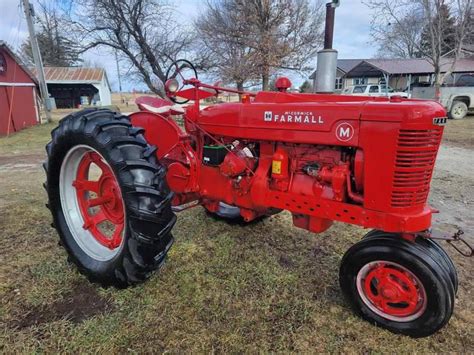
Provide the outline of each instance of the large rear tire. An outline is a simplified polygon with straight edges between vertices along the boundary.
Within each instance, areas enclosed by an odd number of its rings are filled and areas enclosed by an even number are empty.
[[[414,337],[423,337],[431,335],[444,326],[449,320],[453,311],[455,295],[454,287],[450,276],[444,267],[440,263],[437,255],[432,248],[421,242],[417,241],[413,243],[380,231],[378,234],[365,238],[351,247],[345,254],[341,262],[340,273],[340,281],[341,289],[354,310],[363,318],[368,321],[396,333],[400,333]]]
[[[132,126],[128,117],[103,109],[87,109],[65,117],[51,133],[52,140],[46,147],[48,158],[44,165],[47,177],[46,188],[54,225],[58,232],[62,244],[69,254],[69,258],[89,280],[108,286],[124,287],[145,281],[151,273],[162,265],[174,239],[170,232],[177,218],[171,211],[171,195],[164,179],[165,169],[158,162],[155,155],[156,148],[147,144],[143,134],[143,129]]]

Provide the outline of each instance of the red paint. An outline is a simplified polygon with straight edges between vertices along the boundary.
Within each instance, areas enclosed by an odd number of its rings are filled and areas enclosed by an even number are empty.
[[[361,192],[363,191],[364,175],[364,155],[363,150],[359,149],[358,148],[355,155],[353,165],[354,163],[354,179],[355,187],[357,191]]]
[[[88,152],[79,163],[76,180],[73,182],[73,186],[76,190],[79,205],[84,222],[83,228],[89,230],[93,237],[101,244],[111,249],[119,247],[122,241],[122,235],[124,227],[124,208],[120,188],[114,175],[111,169],[101,158],[96,152]],[[101,172],[99,179],[95,181],[89,180],[89,173],[92,163],[100,168]],[[99,225],[107,221],[114,226],[113,231],[106,235]],[[90,209],[95,207],[98,207],[95,212]],[[94,194],[93,198],[90,194]]]
[[[237,148],[229,152],[220,166],[220,170],[223,175],[229,177],[233,177],[238,176],[244,173],[248,170],[249,172],[252,171],[255,165],[255,159],[247,157],[241,149]]]
[[[433,210],[426,204],[434,163],[444,128],[433,124],[433,117],[443,117],[447,112],[436,102],[402,99],[393,101],[386,98],[334,95],[296,94],[282,92],[260,92],[256,94],[243,93],[247,99],[241,103],[226,103],[209,106],[201,110],[197,101],[187,107],[184,116],[186,133],[168,117],[146,112],[132,113],[132,124],[145,128],[147,140],[158,147],[157,156],[166,165],[170,167],[168,181],[175,194],[174,204],[198,201],[212,208],[220,201],[240,207],[245,218],[250,219],[274,209],[285,209],[291,212],[297,225],[316,232],[326,230],[334,220],[392,232],[412,233],[429,229]],[[239,149],[249,146],[255,154],[250,167],[248,159],[230,151],[220,166],[208,166],[202,163],[202,152],[204,145],[225,145],[229,147],[239,140]],[[214,88],[221,92],[228,90],[200,83],[196,78],[186,82],[196,88],[187,89],[185,97],[201,97],[201,88]],[[273,169],[274,162],[280,162],[280,172]]]
[[[172,162],[168,167],[166,178],[169,188],[173,191],[179,193],[183,193],[187,192],[187,187],[190,181],[190,173],[189,169],[185,167],[182,163],[178,162]]]
[[[286,77],[278,77],[275,82],[275,86],[279,92],[286,92],[287,90],[287,89],[291,88],[292,84],[290,80]]]
[[[398,317],[407,317],[416,314],[421,308],[425,302],[424,295],[421,291],[420,286],[412,273],[406,270],[399,270],[382,263],[367,273],[363,286],[363,291],[370,302],[379,310],[388,315]]]
[[[0,56],[5,59],[6,65],[6,70],[0,72],[0,136],[10,134],[25,128],[39,123],[39,118],[36,107],[36,97],[37,93],[35,80],[31,74],[24,69],[16,60],[14,55],[6,45],[0,45]]]

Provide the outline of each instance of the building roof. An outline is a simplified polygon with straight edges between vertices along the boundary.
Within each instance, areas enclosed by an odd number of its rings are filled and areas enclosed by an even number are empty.
[[[44,67],[45,78],[46,82],[51,83],[93,83],[97,83],[101,82],[103,78],[106,74],[104,68],[96,68],[74,67]],[[32,71],[36,74],[35,70]]]
[[[337,68],[343,72],[346,73],[349,71],[362,61],[364,60],[362,59],[338,59],[337,62]],[[311,75],[309,78],[314,80],[316,73],[316,69]]]
[[[338,59],[337,64],[338,69],[344,72],[346,77],[359,77],[382,76],[385,74],[392,75],[403,75],[412,74],[417,75],[430,74],[434,73],[434,66],[426,59],[418,58],[416,59]],[[474,72],[474,58],[461,58],[457,60],[453,73]],[[450,68],[452,62],[452,58],[444,57],[441,60],[441,71],[444,72]],[[314,71],[309,78],[314,79],[317,71]]]
[[[463,58],[457,60],[454,72],[474,72],[474,58]],[[446,68],[449,63],[445,63]],[[450,58],[446,58],[447,61]]]
[[[362,61],[345,74],[348,77],[360,77],[381,76],[385,74],[392,75],[398,75],[413,74],[417,75],[434,73],[434,67],[427,59],[423,59],[367,59]],[[462,58],[464,59],[458,59],[453,71],[454,73],[469,72],[474,72],[474,60],[472,59]],[[448,70],[452,63],[453,58],[441,58],[441,71],[444,72]]]
[[[35,84],[38,84],[36,77],[33,73],[28,67],[24,65],[22,61],[8,45],[7,43],[1,40],[0,41],[0,49],[2,49],[6,51],[13,59],[23,70],[31,79]]]
[[[362,61],[364,59],[338,59],[337,67],[346,73],[348,72]]]

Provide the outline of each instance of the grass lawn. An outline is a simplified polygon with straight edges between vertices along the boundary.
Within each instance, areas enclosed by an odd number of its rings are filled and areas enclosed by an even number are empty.
[[[90,283],[68,263],[65,251],[59,246],[56,231],[50,227],[51,217],[45,206],[46,196],[42,187],[44,176],[40,163],[44,156],[44,146],[55,123],[24,130],[8,138],[0,138],[0,351],[4,353],[29,352],[173,352],[334,352],[365,353],[369,352],[410,353],[445,352],[474,353],[472,283],[473,263],[451,252],[460,270],[460,286],[454,314],[449,324],[430,338],[414,339],[393,334],[363,321],[354,315],[342,297],[338,283],[338,264],[344,252],[366,232],[360,228],[336,223],[328,232],[317,235],[292,227],[290,214],[283,213],[249,226],[230,225],[208,217],[200,207],[180,213],[173,233],[176,240],[165,266],[145,284],[124,290],[104,289]],[[472,140],[473,124],[456,122],[447,130],[447,138],[464,146]]]

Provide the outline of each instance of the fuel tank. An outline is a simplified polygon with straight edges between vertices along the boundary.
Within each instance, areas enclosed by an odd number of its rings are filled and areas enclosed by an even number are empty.
[[[270,141],[348,146],[359,146],[361,124],[365,121],[370,122],[379,122],[378,134],[388,133],[384,127],[387,122],[391,130],[407,122],[416,125],[424,126],[433,124],[432,117],[445,116],[444,110],[438,103],[427,101],[402,99],[398,97],[387,98],[338,95],[294,94],[275,92],[260,92],[251,103],[227,103],[211,106],[202,110],[198,119],[200,126],[210,133],[216,135]]]

